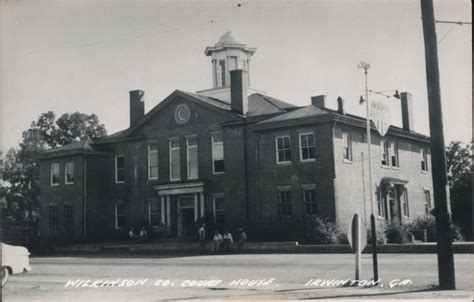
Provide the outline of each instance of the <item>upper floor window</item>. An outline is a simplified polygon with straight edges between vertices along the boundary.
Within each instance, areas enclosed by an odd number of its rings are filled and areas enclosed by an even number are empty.
[[[156,143],[150,143],[148,146],[148,177],[150,180],[154,180],[158,179],[158,144]]]
[[[291,156],[290,137],[288,136],[281,136],[276,138],[276,155],[277,163],[284,163],[291,162]]]
[[[315,160],[315,143],[314,134],[312,133],[303,133],[299,135],[300,141],[300,157],[301,161],[310,161]]]
[[[317,215],[316,191],[316,188],[313,184],[313,186],[304,186],[303,189],[303,201],[305,213],[307,215]]]
[[[389,142],[386,140],[382,140],[382,157],[381,164],[384,166],[389,166]]]
[[[188,179],[194,179],[198,178],[198,144],[197,137],[191,137],[187,139],[187,175]]]
[[[59,185],[60,181],[60,163],[52,163],[51,166],[51,170],[50,183],[52,186],[57,185]]]
[[[174,140],[170,140],[169,147],[170,145],[170,180],[180,180],[181,177],[180,172],[180,147],[179,140],[177,139],[172,139]]]
[[[280,215],[281,217],[285,217],[292,216],[292,209],[291,196],[291,192],[288,188],[288,190],[280,190],[279,193],[279,201]]]
[[[73,216],[73,206],[70,204],[64,204],[63,206],[64,224],[64,228],[69,231],[73,229],[73,221],[74,223]]]
[[[57,205],[50,205],[49,208],[48,216],[49,220],[49,227],[50,229],[54,229],[57,228],[59,221],[58,213],[58,209]]]
[[[120,203],[116,203],[115,206],[115,229],[123,229],[125,226],[125,208],[124,204]]]
[[[224,162],[224,155],[223,136],[222,132],[219,132],[212,134],[211,138],[212,142],[212,157],[213,173],[215,174],[219,173],[223,173],[225,169]]]
[[[74,163],[72,162],[67,162],[65,165],[65,184],[73,184],[74,182]]]
[[[393,167],[399,167],[399,159],[398,144],[397,142],[393,142],[391,145],[391,153],[390,151],[391,165]]]
[[[225,222],[225,200],[224,195],[220,194],[215,196],[214,197],[213,203],[214,216],[215,222],[220,225],[223,225]]]
[[[351,134],[348,132],[343,132],[343,156],[344,160],[352,161],[352,147]]]
[[[424,171],[428,171],[428,165],[427,152],[425,148],[422,148],[421,151],[421,170]]]
[[[430,214],[431,206],[431,199],[430,190],[425,189],[424,191],[425,201],[425,213],[426,215]]]
[[[115,157],[115,182],[118,183],[123,183],[125,180],[125,157],[122,155],[120,155]]]

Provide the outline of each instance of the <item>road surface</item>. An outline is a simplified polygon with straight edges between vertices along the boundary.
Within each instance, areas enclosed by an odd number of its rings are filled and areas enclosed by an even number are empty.
[[[435,254],[379,254],[380,283],[373,287],[362,286],[341,286],[342,280],[354,279],[354,256],[350,254],[253,254],[251,255],[218,255],[176,257],[118,256],[47,257],[30,258],[33,271],[25,274],[12,276],[3,291],[3,301],[154,301],[190,299],[207,301],[213,299],[243,299],[248,300],[332,298],[370,299],[401,298],[473,298],[473,279],[474,255],[456,254],[455,259],[458,291],[438,291],[434,288],[437,284],[437,262]],[[371,280],[371,255],[363,255],[363,262],[361,280]]]

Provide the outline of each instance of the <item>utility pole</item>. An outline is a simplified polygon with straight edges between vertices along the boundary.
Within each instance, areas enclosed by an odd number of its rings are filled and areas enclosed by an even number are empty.
[[[438,266],[438,276],[440,289],[456,289],[452,239],[451,230],[451,219],[448,211],[446,185],[447,187],[446,161],[442,114],[437,46],[437,42],[433,4],[433,0],[421,0],[421,8],[424,38],[429,111],[431,159],[435,209],[437,242]]]
[[[378,281],[378,271],[377,248],[377,244],[376,227],[374,211],[373,196],[372,170],[371,143],[371,134],[370,103],[369,99],[368,78],[368,70],[370,67],[370,65],[362,61],[358,64],[358,68],[364,70],[365,79],[366,115],[366,124],[368,159],[368,170],[369,198],[371,209],[370,224],[371,222],[371,240],[372,248],[373,270],[373,276],[374,281]]]

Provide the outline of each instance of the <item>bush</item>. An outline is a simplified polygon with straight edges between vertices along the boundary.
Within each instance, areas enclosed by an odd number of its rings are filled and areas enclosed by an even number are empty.
[[[408,225],[408,229],[411,233],[412,230],[427,230],[427,242],[436,242],[436,221],[434,216],[430,215],[426,215],[421,217],[416,218],[413,222]],[[453,241],[463,241],[464,239],[460,227],[454,224],[451,224],[451,232]]]
[[[386,233],[385,235],[386,224],[382,221],[378,221],[376,227],[376,234],[377,244],[383,244],[387,243]],[[366,225],[367,231],[367,242],[369,245],[372,241],[371,228],[370,221],[368,225]]]
[[[407,243],[411,241],[411,236],[409,232],[407,227],[397,222],[392,222],[394,223],[386,224],[385,229],[385,234],[388,243],[395,243],[402,244]]]
[[[339,244],[347,242],[347,238],[345,234],[339,230],[339,228],[333,223],[326,220],[328,219],[322,219],[318,217],[313,218],[308,220],[306,224],[306,235],[307,239],[310,243],[323,244]]]

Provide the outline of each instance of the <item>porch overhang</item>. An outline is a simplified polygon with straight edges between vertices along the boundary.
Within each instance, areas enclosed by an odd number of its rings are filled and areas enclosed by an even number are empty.
[[[188,182],[172,183],[157,185],[153,188],[158,191],[158,195],[160,196],[173,195],[184,194],[201,193],[205,192],[206,188],[206,182],[202,181],[197,181],[193,182]]]
[[[405,186],[405,185],[410,181],[397,178],[391,177],[383,177],[381,180],[381,184],[401,185]]]

